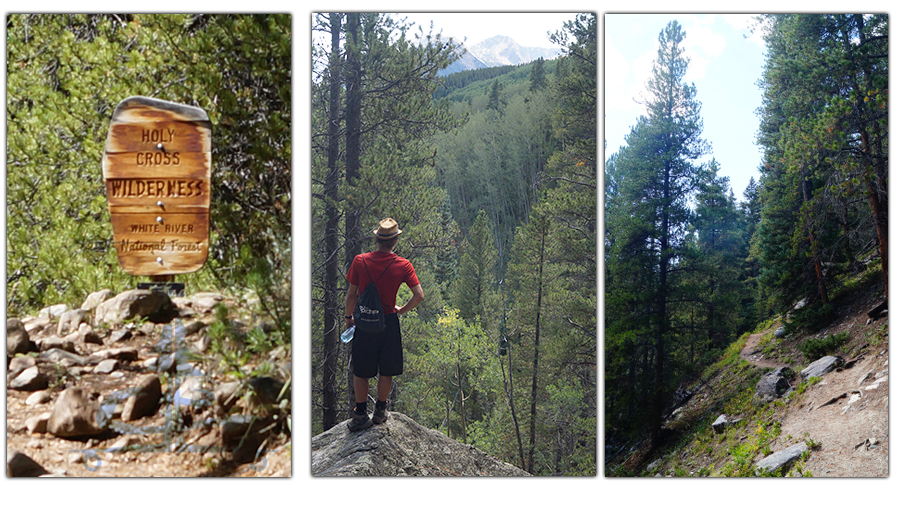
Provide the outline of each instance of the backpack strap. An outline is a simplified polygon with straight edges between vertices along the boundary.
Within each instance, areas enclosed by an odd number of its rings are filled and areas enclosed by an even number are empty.
[[[366,257],[362,256],[361,258],[363,262],[365,270],[369,279],[371,283],[377,283],[384,275],[392,264],[400,257],[395,254],[395,257],[391,261],[376,281],[372,279],[367,267],[366,261]]]

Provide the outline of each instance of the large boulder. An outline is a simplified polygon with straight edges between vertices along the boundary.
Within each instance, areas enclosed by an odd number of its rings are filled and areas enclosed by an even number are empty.
[[[838,356],[824,356],[800,371],[801,379],[805,380],[814,377],[820,377],[834,369],[842,365],[844,361],[842,357]]]
[[[29,352],[34,352],[38,351],[37,345],[31,341],[23,323],[18,319],[12,318],[7,320],[7,358],[12,359],[17,354],[25,354]]]
[[[760,401],[765,402],[771,402],[783,396],[790,388],[789,378],[793,373],[788,367],[783,367],[772,371],[763,376],[757,384],[755,398]]]
[[[96,402],[91,400],[83,389],[78,387],[72,387],[66,389],[60,394],[51,411],[51,415],[47,425],[47,431],[51,434],[63,438],[98,435],[105,430],[97,424],[96,417],[99,406]]]
[[[380,425],[358,432],[349,432],[346,421],[312,438],[312,476],[529,476],[528,472],[494,458],[472,446],[458,442],[437,431],[423,427],[401,413],[391,412],[389,420]]]
[[[137,318],[143,318],[156,323],[166,323],[177,317],[178,311],[167,294],[157,291],[140,289],[126,291],[102,303],[95,308],[94,321],[95,325],[104,324],[120,324],[126,321]]]

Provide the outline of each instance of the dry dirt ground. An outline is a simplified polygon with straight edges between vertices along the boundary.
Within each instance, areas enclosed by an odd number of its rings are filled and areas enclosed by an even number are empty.
[[[809,439],[820,444],[819,448],[813,450],[805,468],[813,477],[887,477],[889,472],[888,380],[878,384],[876,388],[866,389],[874,384],[874,375],[888,370],[888,346],[885,342],[877,347],[861,346],[861,353],[850,367],[825,373],[820,382],[808,388],[798,402],[789,404],[780,410],[781,434],[771,449],[778,451]],[[757,349],[757,344],[765,332],[750,336],[740,355],[747,361],[761,367],[774,369],[786,365],[775,360],[765,358]],[[829,331],[862,330],[866,318],[864,314],[847,319]],[[859,380],[869,372],[873,375],[863,382]],[[880,326],[888,320],[882,319],[873,326]],[[791,384],[795,386],[800,382],[798,377]],[[836,398],[832,404],[822,405]]]
[[[30,392],[6,389],[6,429],[7,447],[25,453],[53,475],[69,477],[287,477],[291,477],[291,439],[284,435],[270,436],[266,445],[266,453],[255,460],[236,462],[227,448],[217,446],[218,427],[190,429],[175,436],[174,440],[168,444],[162,433],[150,434],[120,434],[110,431],[98,437],[82,440],[64,439],[45,433],[29,434],[25,424],[26,419],[51,410],[53,403],[66,384],[76,384],[68,375],[67,380],[53,391],[52,399],[46,404],[26,405]],[[125,364],[121,370],[122,376],[113,378],[109,375],[86,373],[79,376],[77,385],[102,399],[117,389],[126,388],[148,370],[140,365],[156,355],[149,349],[159,341],[159,326],[154,333],[137,334],[128,341],[117,344],[117,347],[137,347],[140,359]],[[166,425],[166,411],[162,409],[154,415],[129,424],[137,428],[158,427]],[[119,441],[130,441],[124,452],[114,452],[109,450]],[[206,452],[185,450],[183,444],[210,446]]]

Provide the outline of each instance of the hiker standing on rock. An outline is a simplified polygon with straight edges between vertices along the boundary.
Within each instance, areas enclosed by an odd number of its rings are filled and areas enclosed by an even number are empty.
[[[352,413],[352,418],[348,425],[351,431],[363,430],[374,424],[380,424],[389,418],[386,412],[387,400],[391,390],[393,377],[403,373],[403,358],[400,327],[398,316],[411,310],[424,300],[424,293],[411,263],[392,251],[402,232],[394,219],[386,218],[380,222],[379,227],[373,231],[377,244],[377,250],[354,257],[346,277],[349,283],[345,308],[345,327],[356,326],[352,344],[352,354],[356,405]],[[378,375],[377,399],[373,415],[370,419],[366,409],[369,387],[369,379]],[[401,307],[396,306],[396,297],[401,283],[406,283],[414,295]],[[378,300],[373,298],[373,289],[377,289]],[[376,310],[379,300],[381,310]]]

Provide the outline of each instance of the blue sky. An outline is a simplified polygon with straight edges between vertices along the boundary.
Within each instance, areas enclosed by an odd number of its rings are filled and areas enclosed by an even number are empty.
[[[758,167],[762,155],[755,142],[759,121],[754,111],[761,105],[761,92],[757,85],[764,64],[765,48],[758,29],[751,33],[752,14],[605,14],[603,18],[604,42],[604,137],[606,141],[606,158],[625,144],[625,138],[638,117],[645,113],[643,106],[637,103],[646,88],[658,47],[658,35],[670,20],[677,20],[687,34],[682,46],[691,62],[685,80],[696,84],[698,100],[703,104],[700,113],[704,123],[703,137],[711,144],[712,154],[703,161],[713,157],[720,163],[721,175],[728,176],[737,199],[742,200],[744,190],[751,177],[759,181]]]

